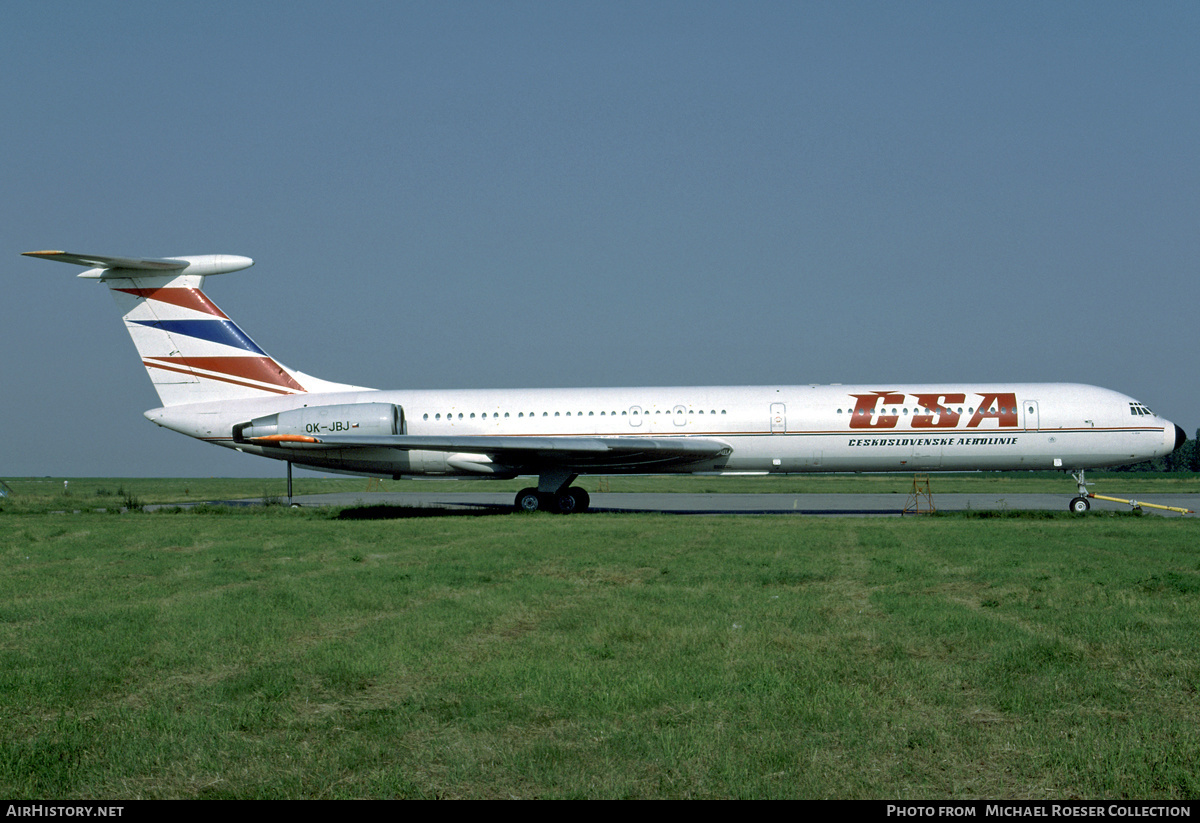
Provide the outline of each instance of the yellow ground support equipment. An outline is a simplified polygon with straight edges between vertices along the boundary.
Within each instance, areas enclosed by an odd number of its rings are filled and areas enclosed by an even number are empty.
[[[1129,499],[1125,499],[1091,493],[1087,493],[1088,498],[1104,500],[1112,502],[1125,503],[1131,506],[1135,512],[1144,507],[1177,512],[1183,514],[1191,514],[1196,513],[1192,510],[1183,508],[1150,503]]]
[[[912,489],[904,510],[903,514],[918,513],[932,513],[936,511],[932,501],[928,474],[914,474],[913,479]]]

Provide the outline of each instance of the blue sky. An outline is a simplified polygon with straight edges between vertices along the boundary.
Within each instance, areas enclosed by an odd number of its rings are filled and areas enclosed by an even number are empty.
[[[19,257],[36,248],[137,257],[231,252],[256,258],[254,269],[209,279],[208,295],[281,362],[323,378],[384,388],[998,381],[1083,381],[1127,392],[1195,434],[1200,397],[1194,372],[1200,211],[1200,5],[1189,3],[236,2],[48,2],[6,6],[0,37],[4,218],[0,223],[0,423],[0,476],[278,476],[279,465],[204,445],[152,426],[140,413],[159,404],[104,288],[75,278],[77,268]]]

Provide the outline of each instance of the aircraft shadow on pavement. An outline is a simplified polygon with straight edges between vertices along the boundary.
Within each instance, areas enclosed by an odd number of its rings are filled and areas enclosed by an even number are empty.
[[[380,504],[347,508],[339,512],[336,519],[343,520],[369,520],[444,517],[473,517],[516,514],[512,506],[481,506],[469,509],[448,508],[428,506],[408,506]]]
[[[449,517],[475,517],[519,514],[509,505],[480,503],[460,504],[453,506],[421,505],[413,506],[382,504],[356,506],[342,509],[335,518],[341,520],[368,520]],[[715,509],[673,510],[645,509],[615,509],[593,508],[593,513],[704,515],[771,515],[784,516],[807,515],[828,516],[899,515],[903,513],[896,509],[812,510],[797,510],[781,511],[768,509],[756,510]]]

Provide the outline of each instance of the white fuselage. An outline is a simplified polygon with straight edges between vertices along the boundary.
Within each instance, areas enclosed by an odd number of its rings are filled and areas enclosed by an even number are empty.
[[[507,476],[482,455],[387,448],[296,449],[234,442],[232,427],[259,416],[303,407],[364,403],[390,403],[403,408],[404,434],[428,436],[581,437],[704,437],[728,443],[730,453],[683,465],[612,468],[603,473],[760,473],[1058,469],[1073,470],[1133,463],[1170,453],[1176,447],[1177,428],[1125,394],[1080,384],[973,384],[919,385],[870,384],[862,385],[493,390],[359,391],[302,394],[167,407],[148,411],[145,416],[162,426],[217,444],[318,469],[378,475]]]
[[[520,491],[513,502],[518,510],[586,511],[587,491],[569,484],[581,474],[856,472],[1055,469],[1075,471],[1081,496],[1072,501],[1072,511],[1087,510],[1085,469],[1145,461],[1169,453],[1185,440],[1184,432],[1127,395],[1079,384],[992,384],[618,388],[535,390],[379,391],[324,380],[284,367],[256,344],[202,292],[206,277],[249,268],[254,260],[238,255],[205,255],[164,258],[113,257],[48,250],[25,253],[31,257],[90,267],[81,276],[107,285],[163,406],[145,413],[159,425],[216,444],[316,469],[367,475],[538,476],[538,487]]]

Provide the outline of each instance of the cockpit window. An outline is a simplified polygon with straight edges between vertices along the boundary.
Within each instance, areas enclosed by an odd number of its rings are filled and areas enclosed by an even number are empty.
[[[1129,404],[1132,416],[1153,416],[1154,413],[1146,406],[1139,402],[1134,401]]]

